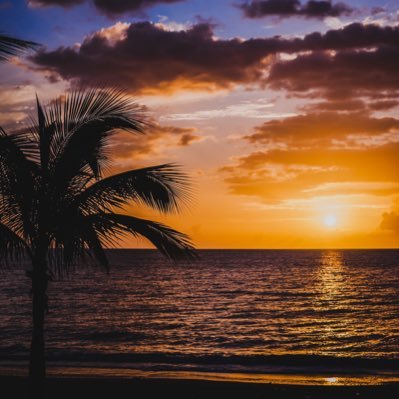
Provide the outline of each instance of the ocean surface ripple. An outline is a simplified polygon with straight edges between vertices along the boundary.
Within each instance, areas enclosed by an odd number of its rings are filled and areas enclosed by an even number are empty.
[[[367,363],[373,368],[398,368],[399,353],[399,251],[393,250],[253,250],[200,250],[201,261],[188,264],[175,264],[163,259],[157,252],[149,250],[118,250],[109,252],[112,268],[109,276],[99,270],[83,268],[64,281],[50,283],[46,336],[48,358],[54,360],[100,361],[118,363],[163,364],[173,368],[182,365],[212,365],[230,370],[237,369],[238,365],[265,370],[267,365],[284,367],[305,364],[311,367],[315,359],[324,359],[325,367],[340,367],[340,361],[359,369]],[[30,307],[29,282],[22,269],[0,273],[0,359],[22,359],[27,357],[30,338]]]

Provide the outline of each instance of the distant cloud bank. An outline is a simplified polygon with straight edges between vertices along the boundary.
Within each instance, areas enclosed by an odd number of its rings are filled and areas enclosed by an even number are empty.
[[[212,24],[205,22],[177,31],[171,31],[161,25],[146,22],[128,24],[116,24],[112,27],[98,31],[86,38],[80,46],[60,47],[52,51],[43,50],[31,57],[34,67],[46,73],[51,80],[62,79],[71,81],[78,86],[95,85],[101,82],[126,88],[131,92],[142,93],[174,92],[180,90],[211,90],[227,89],[239,84],[277,89],[283,89],[299,96],[312,96],[316,94],[325,98],[339,100],[348,95],[360,97],[368,96],[380,101],[380,106],[384,107],[383,100],[392,101],[399,88],[399,27],[371,25],[356,23],[324,33],[315,32],[300,38],[287,39],[279,36],[266,38],[239,39],[235,38],[226,40],[215,38]],[[280,57],[287,53],[290,57]]]
[[[168,4],[180,2],[185,0],[90,0],[30,0],[29,3],[32,6],[42,7],[53,6],[59,6],[65,8],[72,7],[87,2],[91,2],[100,13],[113,17],[127,12],[136,13],[141,13],[146,9],[154,6],[158,4]]]
[[[314,18],[337,17],[344,15],[349,15],[353,13],[354,9],[348,5],[340,2],[335,4],[330,1],[320,1],[312,0],[302,3],[298,0],[254,0],[252,1],[247,1],[239,6],[244,13],[245,16],[249,18],[260,18],[270,16],[276,16],[282,18],[286,18],[296,16],[308,18]]]

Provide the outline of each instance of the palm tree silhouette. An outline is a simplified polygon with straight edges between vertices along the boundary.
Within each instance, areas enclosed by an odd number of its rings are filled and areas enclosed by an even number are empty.
[[[0,33],[0,61],[8,60],[11,57],[16,55],[29,49],[33,49],[39,46],[38,44],[33,42],[19,39],[6,35]]]
[[[109,265],[104,248],[113,246],[120,237],[130,233],[134,236],[143,236],[169,258],[195,258],[195,252],[188,236],[162,224],[115,212],[131,202],[144,204],[162,212],[179,211],[181,202],[187,200],[189,193],[187,176],[174,164],[167,164],[124,172],[107,177],[102,177],[109,163],[109,151],[110,139],[116,130],[120,129],[141,134],[146,125],[139,107],[121,92],[114,89],[91,89],[73,93],[55,101],[48,108],[43,108],[37,99],[37,119],[27,131],[9,135],[0,127],[0,266],[12,265],[24,258],[29,260],[33,268],[26,273],[32,282],[32,336],[29,374],[32,385],[31,392],[38,397],[43,394],[45,372],[44,327],[48,282],[53,276],[62,277],[87,260],[101,265],[108,271]]]

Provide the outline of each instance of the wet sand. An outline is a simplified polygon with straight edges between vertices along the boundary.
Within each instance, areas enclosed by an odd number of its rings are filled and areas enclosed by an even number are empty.
[[[52,377],[47,379],[46,386],[46,398],[72,399],[89,398],[99,399],[104,398],[110,399],[125,398],[143,398],[147,399],[168,397],[179,399],[187,398],[200,399],[226,398],[249,399],[338,399],[360,398],[369,399],[387,399],[399,397],[399,384],[390,384],[371,386],[323,386],[293,385],[258,383],[228,382],[204,381],[183,379],[145,379],[141,378],[125,379],[71,378],[56,378]],[[8,377],[2,376],[0,380],[2,392],[9,392],[8,397],[13,398],[27,398],[29,392],[28,381],[26,377]]]

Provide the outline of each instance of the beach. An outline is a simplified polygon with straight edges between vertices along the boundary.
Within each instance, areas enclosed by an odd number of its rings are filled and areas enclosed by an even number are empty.
[[[128,379],[67,378],[48,378],[46,385],[46,398],[97,398],[143,398],[147,399],[169,397],[178,399],[189,398],[197,399],[230,398],[256,399],[260,398],[301,399],[348,399],[353,398],[382,399],[397,398],[399,393],[399,384],[390,384],[371,386],[312,386],[257,383],[223,382],[200,380],[178,379],[146,379],[142,378]],[[29,390],[27,377],[8,377],[2,376],[0,382],[3,392],[10,392],[12,398],[26,398]]]

